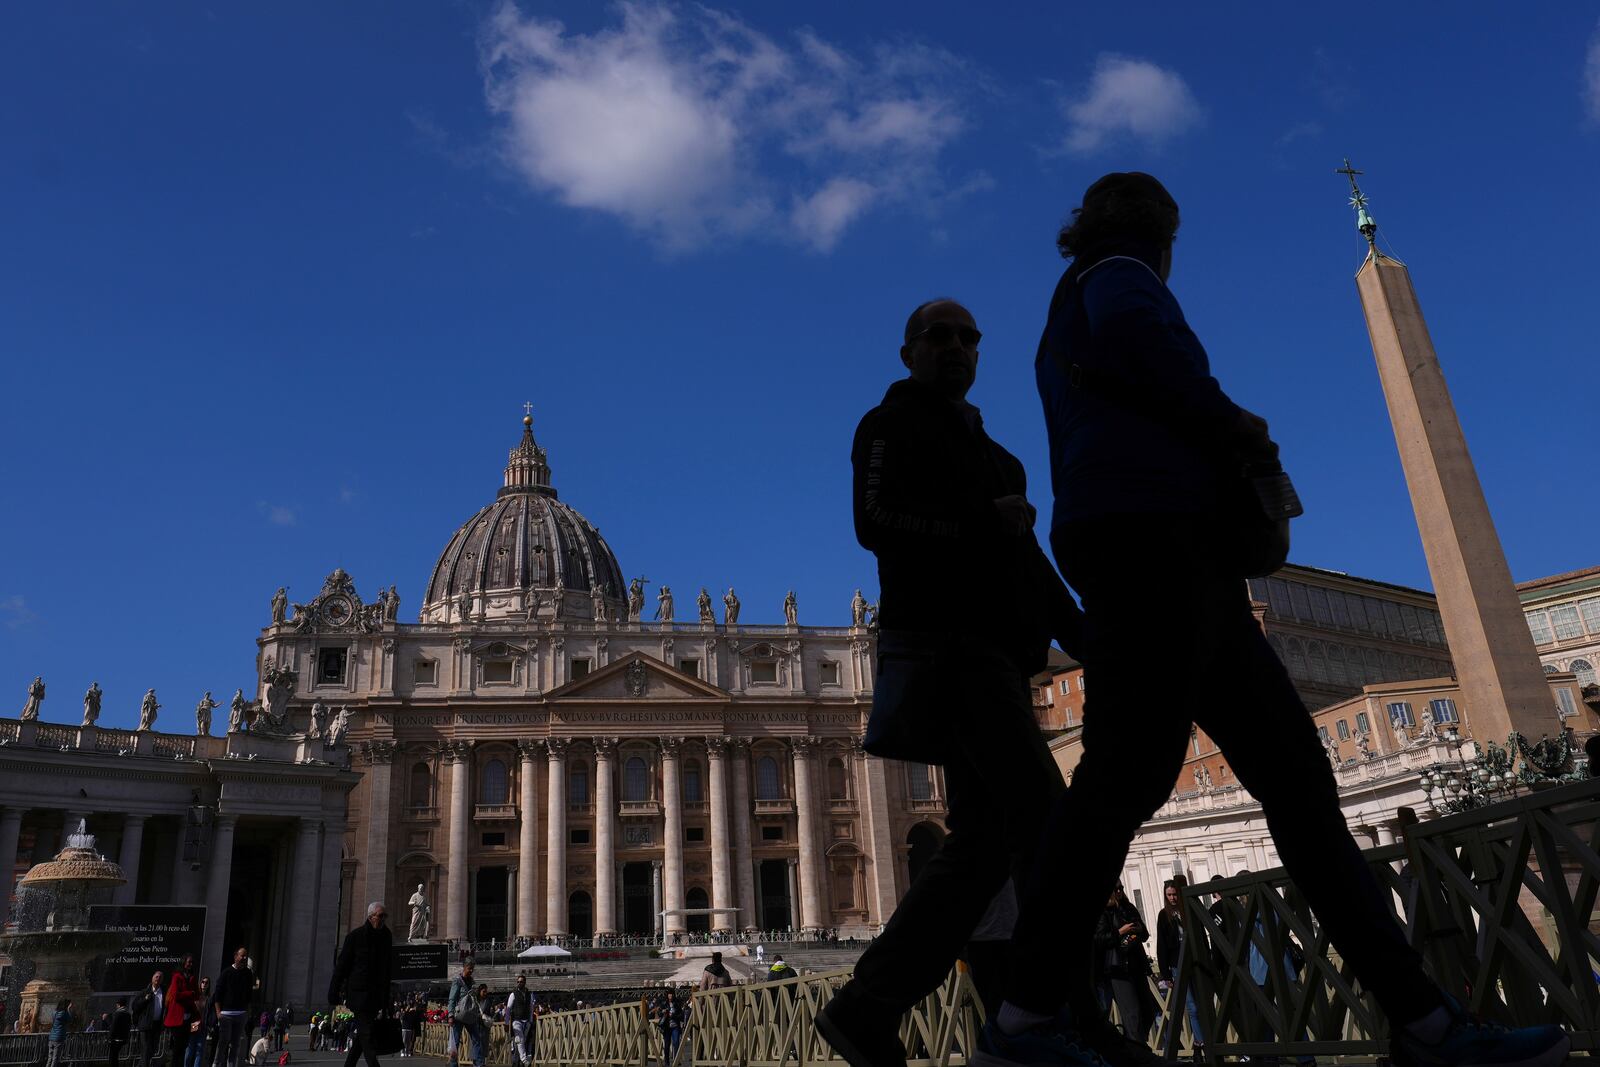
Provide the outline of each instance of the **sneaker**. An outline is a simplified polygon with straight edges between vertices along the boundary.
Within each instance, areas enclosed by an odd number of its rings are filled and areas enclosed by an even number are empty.
[[[906,1053],[899,1036],[899,1015],[880,1010],[874,1011],[849,994],[848,986],[824,1005],[814,1020],[816,1029],[829,1046],[853,1067],[906,1067]]]
[[[969,1061],[970,1067],[1108,1067],[1106,1061],[1093,1049],[1082,1043],[1074,1032],[1053,1022],[1034,1027],[1014,1035],[1005,1033],[991,1019],[980,1031],[976,1051]]]
[[[1474,1018],[1457,1001],[1447,996],[1445,1007],[1452,1017],[1441,1041],[1428,1045],[1412,1035],[1403,1027],[1396,1028],[1390,1038],[1390,1056],[1396,1067],[1555,1067],[1564,1062],[1570,1049],[1570,1036],[1559,1026],[1552,1024],[1514,1029]]]
[[[1077,1027],[1083,1043],[1093,1049],[1111,1067],[1170,1067],[1166,1059],[1150,1049],[1147,1044],[1128,1037],[1119,1029],[1109,1024],[1102,1017],[1092,1017],[1087,1023]]]

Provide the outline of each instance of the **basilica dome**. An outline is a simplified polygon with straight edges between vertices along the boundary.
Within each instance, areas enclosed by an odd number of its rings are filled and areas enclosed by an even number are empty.
[[[421,612],[421,622],[463,622],[502,618],[617,618],[625,609],[625,584],[616,558],[596,528],[582,514],[560,500],[550,481],[545,451],[534,441],[528,416],[520,444],[511,452],[497,499],[475,513],[451,537],[431,573]]]

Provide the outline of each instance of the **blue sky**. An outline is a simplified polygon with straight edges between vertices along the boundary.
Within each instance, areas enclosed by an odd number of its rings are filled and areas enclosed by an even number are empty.
[[[183,729],[199,693],[253,685],[254,639],[278,584],[304,599],[339,565],[366,595],[395,582],[411,619],[430,568],[453,529],[494,494],[526,399],[561,493],[601,528],[627,571],[685,590],[737,586],[749,621],[776,620],[792,586],[805,623],[843,623],[852,588],[876,583],[848,525],[848,443],[855,422],[899,372],[896,335],[909,308],[936,293],[964,299],[986,333],[975,400],[993,433],[1025,460],[1042,511],[1049,488],[1030,361],[1059,269],[1052,236],[1086,184],[1108,169],[1147,169],[1165,179],[1185,211],[1172,283],[1229,393],[1270,420],[1309,510],[1297,527],[1296,561],[1412,585],[1429,585],[1351,277],[1363,254],[1334,167],[1353,157],[1391,250],[1410,264],[1515,575],[1524,579],[1598,563],[1592,442],[1595,174],[1600,172],[1600,38],[1590,5],[1396,4],[1366,21],[1332,5],[1163,6],[1003,4],[977,18],[968,4],[808,4],[493,4],[37,5],[12,11],[0,45],[0,192],[8,208],[0,267],[0,493],[0,710],[43,674],[46,719],[73,720],[91,678],[106,689],[106,724],[132,724],[143,689],[157,687],[165,725]],[[984,597],[950,561],[951,609],[981,613]]]

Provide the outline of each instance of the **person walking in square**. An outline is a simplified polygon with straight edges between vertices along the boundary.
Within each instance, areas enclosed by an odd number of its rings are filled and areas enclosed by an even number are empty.
[[[1091,944],[1097,915],[1116,883],[1135,831],[1169,798],[1195,724],[1217,743],[1240,785],[1260,804],[1282,860],[1342,959],[1391,1022],[1390,1055],[1397,1067],[1553,1067],[1564,1059],[1571,1041],[1558,1026],[1505,1030],[1478,1023],[1426,975],[1346,826],[1331,768],[1306,708],[1250,610],[1245,574],[1261,565],[1240,558],[1245,476],[1281,471],[1266,421],[1233,403],[1212,373],[1208,356],[1168,286],[1179,219],[1178,203],[1155,177],[1132,172],[1108,174],[1091,185],[1056,242],[1070,264],[1055,290],[1034,367],[1048,432],[1054,497],[1050,541],[1062,573],[1081,597],[1087,617],[1086,680],[1093,680],[1072,788],[1054,800],[1032,873],[1020,886],[1021,902],[1007,1002],[980,1035],[974,1067],[1061,1062],[1055,1051],[1067,1043],[1088,1044],[1116,1065],[1147,1061],[1149,1049],[1097,1023],[1090,985]],[[1166,646],[1163,668],[1171,677],[1199,680],[1182,701],[1150,701],[1147,623],[1157,607],[1165,627],[1182,638]]]
[[[255,977],[249,965],[248,949],[240,945],[235,951],[230,965],[223,969],[215,984],[211,1009],[216,1018],[217,1034],[216,1049],[213,1067],[243,1067],[250,1047],[249,1009],[255,989]]]
[[[135,996],[131,1006],[133,1026],[139,1032],[141,1040],[140,1057],[140,1067],[148,1067],[157,1050],[164,1028],[166,1015],[164,973],[159,971],[153,973],[149,983]]]
[[[901,1067],[906,1059],[898,1034],[902,1014],[945,980],[969,936],[1008,877],[1020,879],[1030,866],[1040,827],[1063,783],[1034,718],[1029,677],[1044,667],[1052,637],[1076,656],[1082,619],[1064,585],[1037,545],[1023,464],[988,435],[979,409],[965,400],[976,379],[981,334],[971,312],[953,299],[937,299],[916,307],[905,324],[899,356],[908,376],[891,384],[881,403],[862,418],[852,445],[854,523],[858,541],[877,556],[880,585],[878,667],[868,753],[942,765],[949,812],[945,839],[907,891],[883,930],[858,961],[852,978],[816,1017],[819,1034],[854,1067]],[[962,599],[951,594],[952,567],[960,570]]]
[[[505,1018],[511,1033],[511,1050],[514,1064],[522,1064],[528,1061],[528,1034],[532,1017],[532,998],[523,975],[518,975],[513,989],[509,995],[505,1005]]]
[[[380,1013],[386,1011],[390,1004],[392,934],[386,925],[387,910],[380,901],[368,905],[366,922],[348,932],[341,948],[329,986],[328,1001],[333,1008],[343,1003],[352,1013],[349,1032],[350,1036],[344,1067],[353,1067],[364,1057],[367,1067],[378,1067],[378,1059],[372,1048],[371,1028]]]
[[[107,1067],[120,1067],[120,1055],[130,1036],[132,1028],[132,1015],[128,1007],[128,998],[119,996],[115,1002],[115,1007],[110,1019],[108,1031],[108,1048]]]
[[[73,1023],[73,1003],[69,998],[58,1001],[52,1015],[51,1025],[47,1038],[47,1055],[45,1067],[56,1067],[61,1061],[61,1052]]]

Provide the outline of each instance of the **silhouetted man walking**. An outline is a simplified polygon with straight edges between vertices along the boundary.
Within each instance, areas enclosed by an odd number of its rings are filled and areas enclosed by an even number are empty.
[[[853,444],[855,526],[859,542],[878,558],[881,609],[874,711],[865,744],[870,753],[943,765],[949,814],[945,840],[907,891],[884,930],[858,962],[853,978],[817,1017],[820,1034],[855,1067],[897,1067],[906,1061],[897,1033],[901,1014],[944,981],[965,941],[1008,876],[1028,869],[1045,811],[1063,784],[1034,719],[1028,677],[1043,668],[1052,636],[1073,652],[1082,626],[1076,607],[1034,538],[1023,465],[986,434],[980,412],[964,398],[975,380],[980,333],[970,312],[952,300],[936,300],[914,310],[905,328],[901,359],[908,372],[862,420]]]
[[[378,1067],[378,1061],[371,1044],[371,1027],[379,1013],[388,1009],[390,1002],[390,963],[392,936],[386,925],[387,913],[382,902],[373,902],[367,908],[367,921],[349,932],[342,946],[329,987],[328,1000],[335,1007],[342,1003],[353,1012],[350,1039],[344,1067],[354,1067],[359,1059],[364,1058],[368,1067]]]

